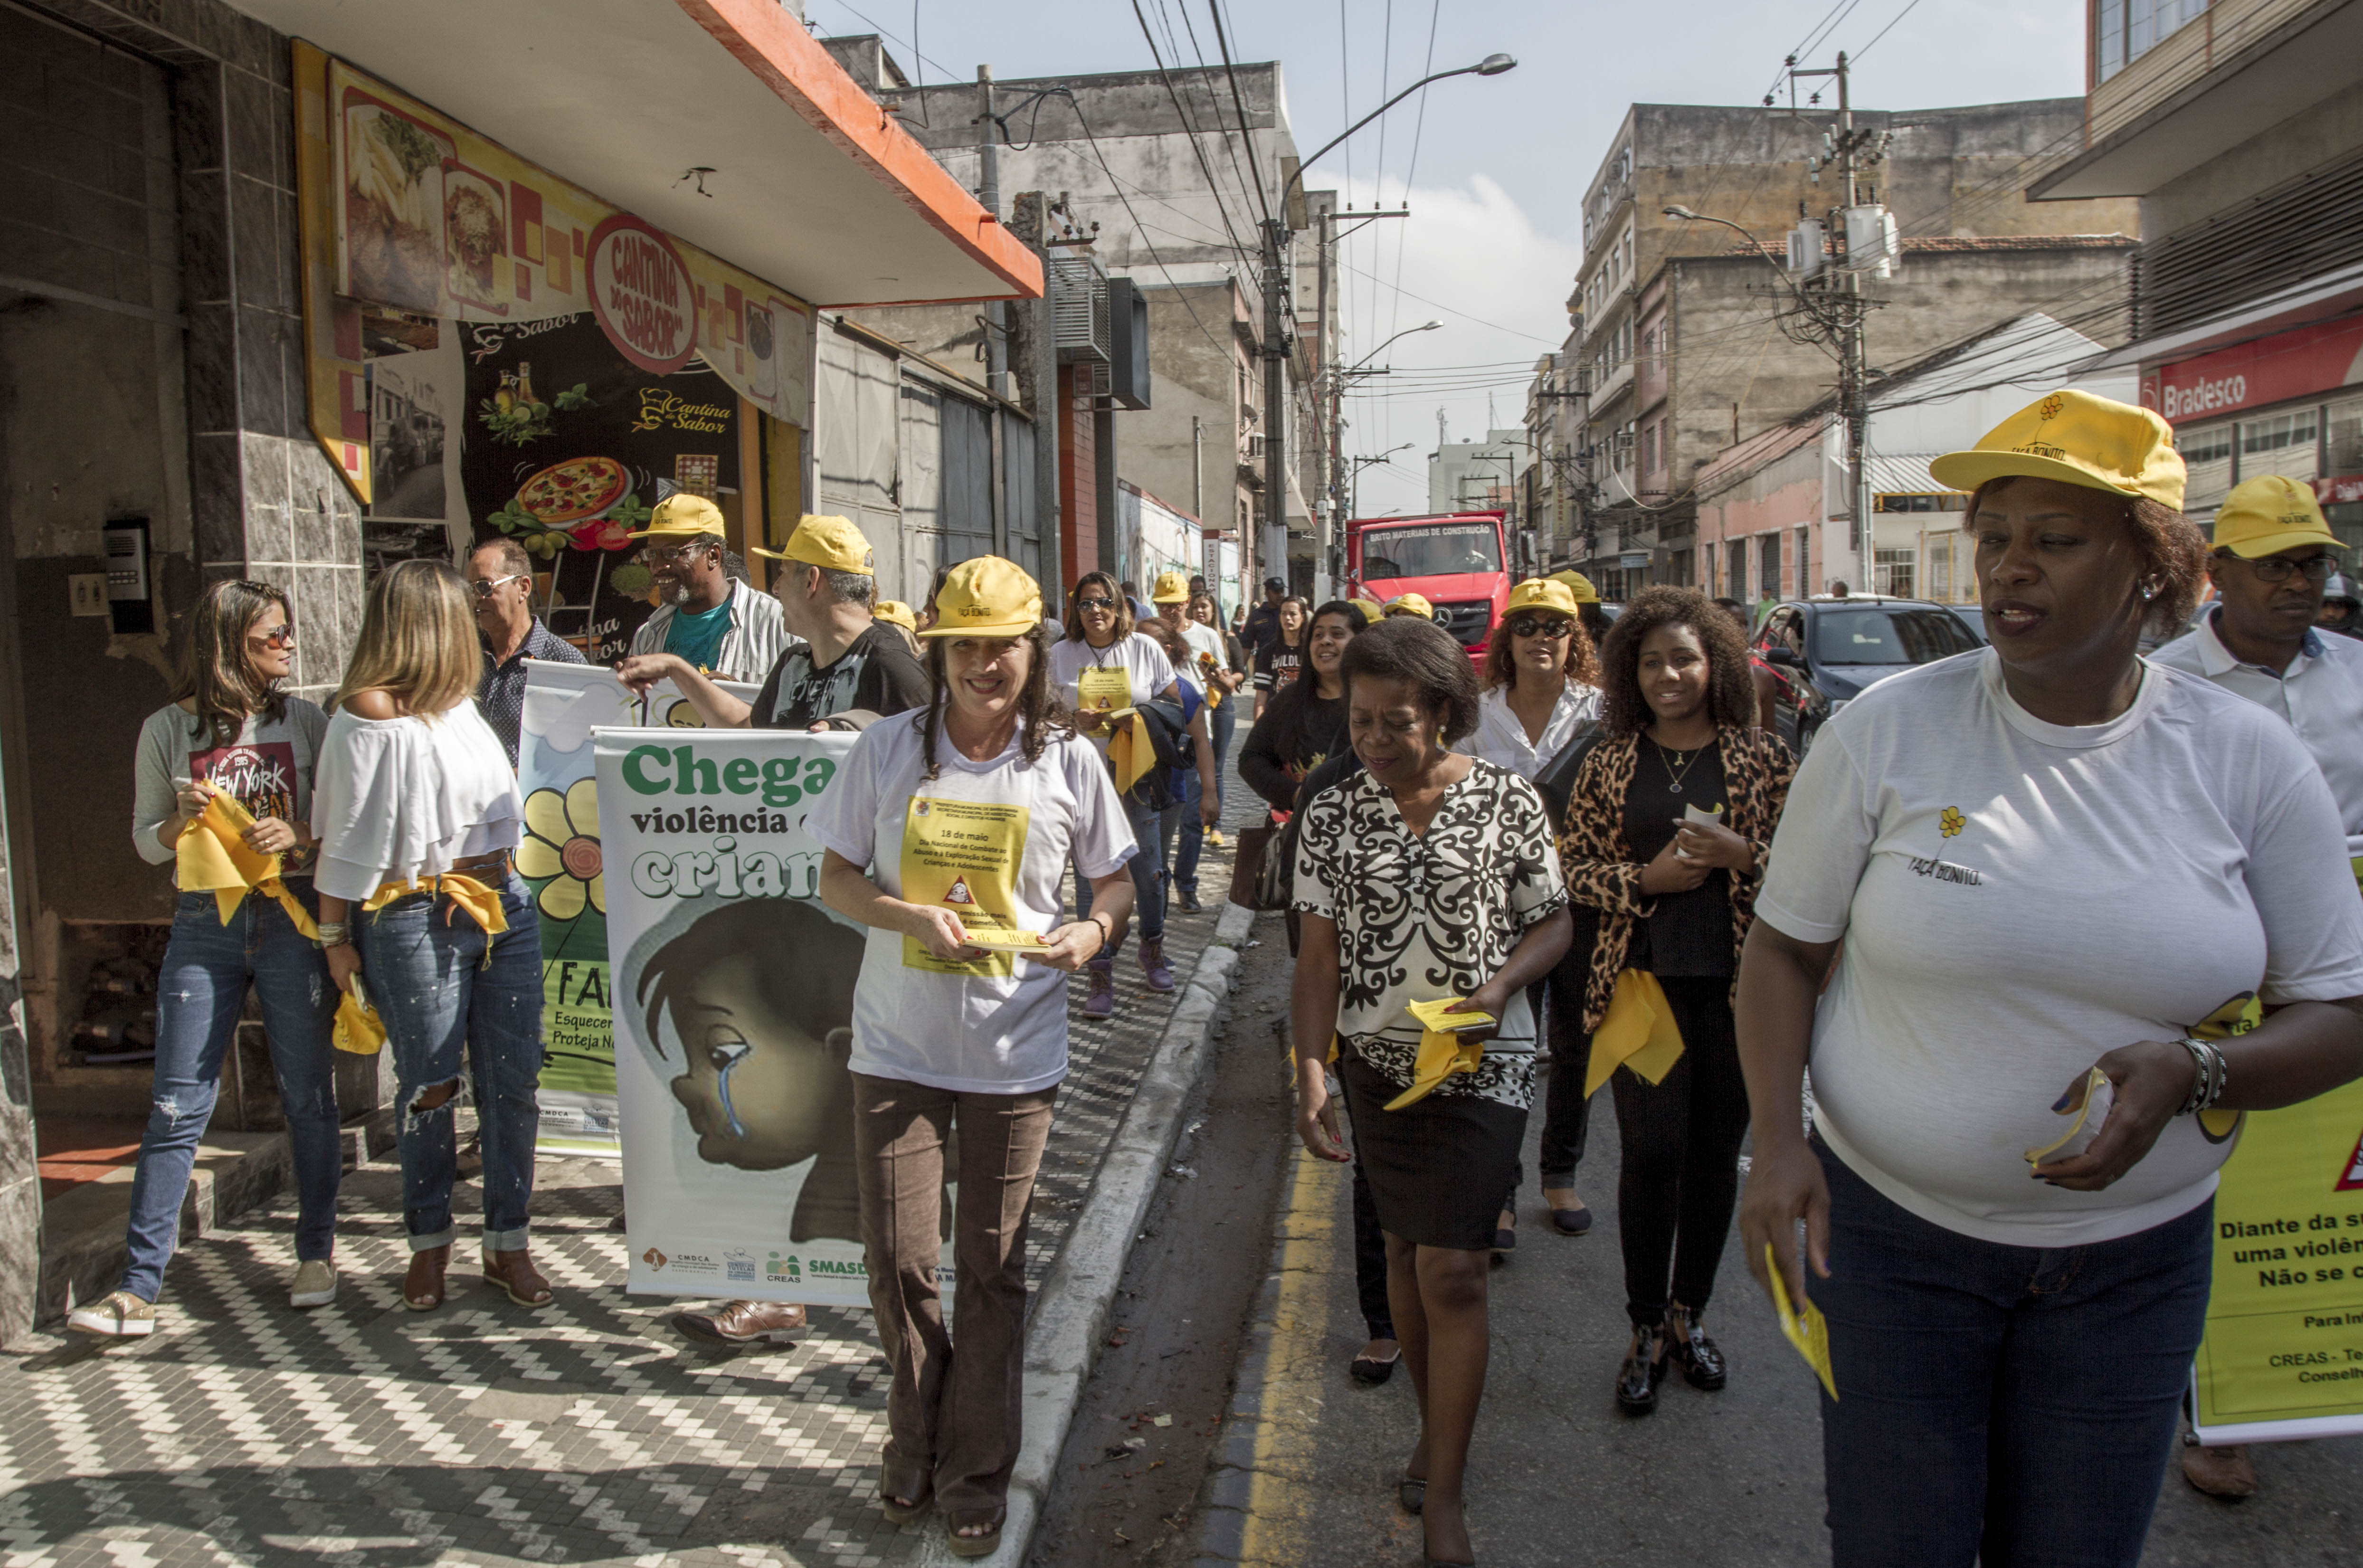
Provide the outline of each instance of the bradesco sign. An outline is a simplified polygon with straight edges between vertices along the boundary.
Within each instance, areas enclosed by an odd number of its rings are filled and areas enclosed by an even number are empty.
[[[2142,402],[2173,424],[2266,406],[2363,382],[2363,313],[2331,321],[2317,323],[2147,371],[2142,379]]]

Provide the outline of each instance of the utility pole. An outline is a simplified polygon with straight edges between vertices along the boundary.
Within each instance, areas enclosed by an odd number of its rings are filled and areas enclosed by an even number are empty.
[[[1264,361],[1267,528],[1279,529],[1281,558],[1279,574],[1286,579],[1286,494],[1289,410],[1286,400],[1285,370],[1290,343],[1284,329],[1286,244],[1285,199],[1277,212],[1262,221],[1264,317],[1262,357]],[[1261,575],[1275,574],[1268,564]]]
[[[980,151],[981,183],[979,202],[996,221],[1001,221],[999,164],[1000,128],[996,120],[993,71],[989,65],[980,65],[976,71],[980,104],[979,120],[982,135]],[[987,302],[985,338],[988,390],[1004,398],[1010,395],[1005,302],[997,300]]]
[[[1058,351],[1048,286],[1027,312],[1022,339],[1026,351],[1020,359],[1019,375],[1034,432],[1035,506],[1038,548],[1037,574],[1044,591],[1046,614],[1055,617],[1063,610],[1059,547]],[[1033,250],[1048,277],[1048,248],[1051,236],[1048,195],[1038,192],[1021,192],[1014,198],[1010,225],[1012,233]]]

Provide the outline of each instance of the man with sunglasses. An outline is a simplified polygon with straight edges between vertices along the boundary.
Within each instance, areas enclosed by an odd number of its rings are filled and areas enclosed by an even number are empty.
[[[2280,714],[2305,744],[2328,783],[2346,833],[2343,851],[2363,883],[2363,644],[2316,629],[2326,586],[2337,570],[2333,551],[2346,548],[2332,532],[2309,485],[2278,475],[2265,475],[2241,483],[2229,493],[2215,518],[2209,572],[2218,600],[2202,610],[2195,629],[2150,654],[2153,662],[2202,677]],[[2244,1446],[2202,1447],[2187,1440],[2180,1462],[2189,1484],[2213,1496],[2241,1497],[2254,1495],[2258,1483]]]
[[[527,679],[527,659],[581,664],[585,657],[571,645],[551,633],[532,609],[532,561],[519,543],[505,537],[480,545],[469,555],[465,574],[473,597],[474,614],[483,645],[483,669],[475,700],[483,716],[503,745],[513,768],[519,762],[522,708]]]
[[[676,493],[654,507],[649,527],[630,536],[647,541],[643,550],[660,602],[656,610],[633,636],[628,654],[671,653],[716,680],[753,684],[763,682],[788,644],[778,600],[727,573],[723,515],[712,502],[689,493]]]

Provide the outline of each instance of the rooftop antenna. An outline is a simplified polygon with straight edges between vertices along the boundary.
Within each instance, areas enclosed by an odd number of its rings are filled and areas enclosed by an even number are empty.
[[[1448,438],[1446,408],[1439,406],[1437,411],[1439,452],[1448,442]]]

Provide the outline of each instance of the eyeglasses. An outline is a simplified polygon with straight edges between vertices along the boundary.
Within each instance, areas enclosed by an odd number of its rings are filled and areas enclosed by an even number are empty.
[[[1542,620],[1533,617],[1522,616],[1513,619],[1508,623],[1509,628],[1514,635],[1522,637],[1541,637],[1552,639],[1563,639],[1570,634],[1573,623],[1565,619]]]
[[[497,590],[510,583],[527,580],[527,573],[511,573],[494,579],[471,581],[469,585],[476,598],[483,600],[491,598]]]
[[[671,547],[651,544],[644,547],[643,555],[650,564],[668,564],[688,559],[695,553],[708,547],[709,540],[697,540]]]
[[[292,624],[283,623],[281,626],[253,634],[264,646],[274,649],[283,650],[293,646],[296,640]]]
[[[1079,597],[1075,602],[1079,609],[1086,612],[1111,610],[1116,608],[1116,600],[1104,596]]]
[[[2293,572],[2302,572],[2310,583],[2325,583],[2335,573],[2337,564],[2328,553],[2322,553],[2299,561],[2281,556],[2267,556],[2247,562],[2259,581],[2269,584],[2286,582]]]

